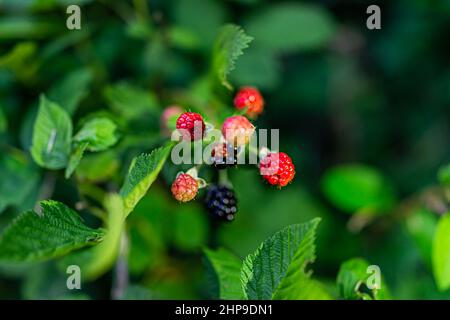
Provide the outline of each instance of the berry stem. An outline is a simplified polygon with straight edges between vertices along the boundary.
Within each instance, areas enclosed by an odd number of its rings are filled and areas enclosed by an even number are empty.
[[[222,170],[219,170],[218,175],[219,173],[218,181],[220,185],[223,185],[232,188],[232,184],[228,177],[228,170],[226,169]]]

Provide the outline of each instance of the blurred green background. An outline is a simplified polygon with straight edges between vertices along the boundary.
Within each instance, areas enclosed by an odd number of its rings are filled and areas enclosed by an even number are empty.
[[[254,251],[265,238],[287,225],[322,216],[317,237],[317,260],[313,266],[315,276],[329,285],[332,292],[340,263],[358,255],[379,266],[395,299],[423,299],[450,298],[450,292],[437,291],[430,266],[431,241],[438,216],[448,211],[449,203],[439,186],[438,170],[450,161],[450,48],[448,40],[450,25],[450,2],[418,0],[379,1],[159,0],[110,1],[72,0],[0,0],[0,231],[21,211],[34,208],[37,199],[52,198],[78,209],[91,225],[98,223],[89,213],[93,187],[118,191],[132,158],[161,144],[159,117],[165,106],[173,104],[208,114],[210,98],[205,87],[214,40],[220,27],[228,21],[239,25],[254,39],[229,76],[233,86],[251,85],[260,88],[266,102],[265,111],[256,122],[258,128],[280,128],[280,149],[292,156],[297,172],[294,182],[282,190],[273,189],[264,183],[256,170],[244,167],[231,171],[231,177],[239,202],[239,210],[234,223],[212,228],[200,201],[180,205],[170,197],[170,184],[179,168],[166,164],[161,176],[128,220],[130,243],[129,264],[131,279],[128,296],[173,299],[214,298],[214,287],[206,275],[202,247],[221,245],[243,257]],[[121,141],[108,152],[88,154],[82,161],[74,177],[66,181],[62,173],[42,170],[32,160],[29,152],[33,124],[41,92],[65,107],[76,123],[92,113],[108,115],[119,124]],[[74,298],[109,298],[112,278],[111,272],[84,286],[80,293],[68,292],[65,286],[66,275],[52,261],[19,268],[0,267],[0,298],[47,299]],[[70,31],[66,28],[66,6],[79,3],[82,10],[82,29]],[[378,3],[382,11],[382,30],[366,29],[367,5]],[[233,113],[232,92],[221,92],[222,103]],[[205,170],[204,175],[211,178],[215,173]]]

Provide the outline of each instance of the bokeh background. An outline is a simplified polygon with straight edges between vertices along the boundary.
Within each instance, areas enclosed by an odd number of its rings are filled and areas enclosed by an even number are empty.
[[[258,128],[280,128],[280,149],[291,155],[298,171],[294,183],[281,190],[270,188],[251,166],[230,171],[231,177],[240,204],[235,222],[213,228],[200,200],[182,206],[171,198],[169,188],[174,175],[181,169],[167,164],[159,179],[128,220],[130,243],[129,265],[131,280],[129,296],[161,299],[214,298],[214,289],[207,277],[202,247],[223,245],[241,257],[253,252],[264,239],[285,226],[322,216],[317,237],[317,260],[312,266],[315,275],[335,293],[335,279],[341,263],[352,257],[365,257],[370,263],[379,265],[394,299],[450,299],[450,293],[437,291],[430,264],[431,243],[436,222],[449,206],[439,187],[438,170],[450,162],[450,2],[417,0],[380,1],[158,0],[110,1],[72,0],[0,0],[0,231],[20,212],[34,207],[37,200],[49,198],[61,201],[80,211],[87,222],[94,225],[98,222],[89,213],[89,197],[96,187],[118,191],[133,156],[162,144],[158,118],[166,105],[179,104],[185,108],[208,113],[210,97],[205,91],[205,76],[209,72],[212,48],[219,28],[228,21],[239,25],[254,39],[229,77],[233,86],[252,85],[260,89],[266,101],[265,111],[256,122]],[[122,139],[112,150],[85,156],[74,178],[66,180],[63,173],[41,170],[33,161],[28,151],[40,93],[66,107],[76,123],[91,113],[106,114],[119,123]],[[0,267],[0,298],[12,299],[110,298],[112,271],[84,286],[80,293],[68,292],[65,286],[66,275],[53,261],[17,268]],[[70,31],[66,28],[66,6],[78,3],[82,9],[82,29]],[[366,29],[366,6],[377,3],[382,9],[381,31]],[[220,97],[231,113],[233,93],[225,90]],[[204,175],[213,180],[214,172],[205,169]]]

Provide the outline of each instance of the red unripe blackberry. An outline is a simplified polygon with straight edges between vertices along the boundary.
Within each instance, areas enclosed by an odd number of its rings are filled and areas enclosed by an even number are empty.
[[[225,221],[230,221],[234,220],[237,209],[237,200],[235,194],[233,190],[225,186],[221,185],[210,185],[205,199],[205,205],[207,209],[211,216],[217,219]]]
[[[197,113],[189,112],[183,112],[179,117],[176,123],[176,127],[182,135],[184,140],[190,141],[194,140],[198,140],[202,139],[205,129],[205,124],[203,119],[201,115]]]
[[[246,114],[253,118],[263,112],[264,106],[264,100],[258,89],[251,87],[242,87],[235,96],[234,100],[234,104],[237,109],[241,110],[247,108]]]
[[[198,183],[196,179],[190,175],[185,173],[182,173],[177,176],[173,183],[171,187],[171,191],[175,199],[181,202],[187,202],[195,198],[197,194],[198,190]]]
[[[260,172],[263,177],[269,184],[278,186],[279,187],[283,187],[293,180],[295,173],[295,168],[290,157],[286,153],[280,152],[278,153],[270,153],[263,158],[260,162]]]
[[[240,115],[236,115],[238,116],[233,116],[226,118],[222,126],[222,133],[225,138],[227,142],[235,146],[239,146],[247,144],[249,142],[250,138],[254,132],[255,128],[251,122],[245,117]]]

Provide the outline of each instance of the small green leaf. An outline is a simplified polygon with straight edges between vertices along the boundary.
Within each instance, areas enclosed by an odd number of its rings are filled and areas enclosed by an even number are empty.
[[[72,72],[65,76],[62,80],[58,82],[52,87],[48,93],[49,99],[53,101],[63,107],[69,114],[73,114],[78,106],[81,100],[87,95],[88,91],[88,87],[92,81],[93,76],[91,71],[88,69],[80,69]]]
[[[340,268],[337,278],[337,282],[339,293],[344,299],[351,300],[361,299],[365,300],[372,299],[381,300],[390,299],[389,292],[387,287],[382,278],[381,277],[380,289],[367,289],[372,295],[361,291],[363,285],[367,287],[367,281],[371,275],[368,262],[360,258],[354,258],[343,263]]]
[[[116,143],[118,139],[116,132],[117,127],[115,123],[108,118],[104,117],[89,119],[82,127],[80,131],[75,135],[74,140],[79,143],[88,143],[87,149],[94,152],[98,151],[102,151],[107,149]]]
[[[95,230],[83,224],[81,218],[77,213],[61,203],[55,201],[47,200],[40,203],[42,211],[41,216],[32,211],[25,212],[18,216],[4,232],[0,238],[0,261],[9,262],[14,262],[37,261],[48,259],[63,255],[73,250],[101,241],[103,236],[102,230]]]
[[[88,142],[82,142],[75,147],[73,152],[71,156],[70,157],[69,162],[66,168],[65,174],[65,178],[68,179],[73,173],[79,164],[83,156],[83,155],[89,144]]]
[[[52,169],[60,169],[66,167],[71,150],[72,128],[71,120],[66,111],[56,104],[48,100],[45,96],[41,96],[39,109],[36,121],[34,125],[33,140],[31,150],[32,156],[36,163],[45,168]]]
[[[245,294],[248,299],[296,299],[300,296],[305,294],[303,290],[307,288],[306,283],[309,281],[310,273],[306,271],[307,264],[315,260],[315,231],[321,219],[317,218],[303,224],[292,225],[280,231],[265,241],[256,252],[248,256],[244,261],[241,272],[241,280]]]
[[[248,47],[253,38],[245,34],[241,27],[235,25],[230,24],[223,26],[215,42],[213,53],[213,70],[217,75],[219,80],[224,86],[232,91],[232,87],[227,78],[230,72],[235,68],[235,64],[238,57],[243,54],[243,50]]]
[[[440,291],[444,291],[450,289],[450,213],[447,213],[439,220],[434,237],[433,243],[432,254],[432,260],[434,276],[438,287]]]
[[[272,50],[279,51],[306,50],[320,48],[325,46],[334,34],[335,26],[331,17],[328,12],[317,6],[298,3],[282,3],[269,6],[252,16],[245,25],[246,30],[256,38],[255,43],[261,46]]]
[[[240,277],[240,273],[242,262],[238,257],[225,249],[220,248],[214,251],[209,249],[204,250],[206,256],[214,268],[219,284],[219,298],[227,300],[239,300],[244,299]]]
[[[382,213],[389,210],[394,203],[395,199],[392,185],[386,180],[380,172],[373,168],[367,166],[355,164],[348,164],[335,167],[327,171],[322,180],[322,189],[327,198],[338,208],[348,213],[352,214],[363,209],[378,213]]]
[[[149,154],[142,154],[136,158],[133,161],[126,179],[120,193],[124,201],[124,204],[126,215],[132,212],[134,208],[139,201],[147,192],[151,185],[156,179],[165,162],[171,151],[173,144],[169,143],[165,146],[154,150]]]

